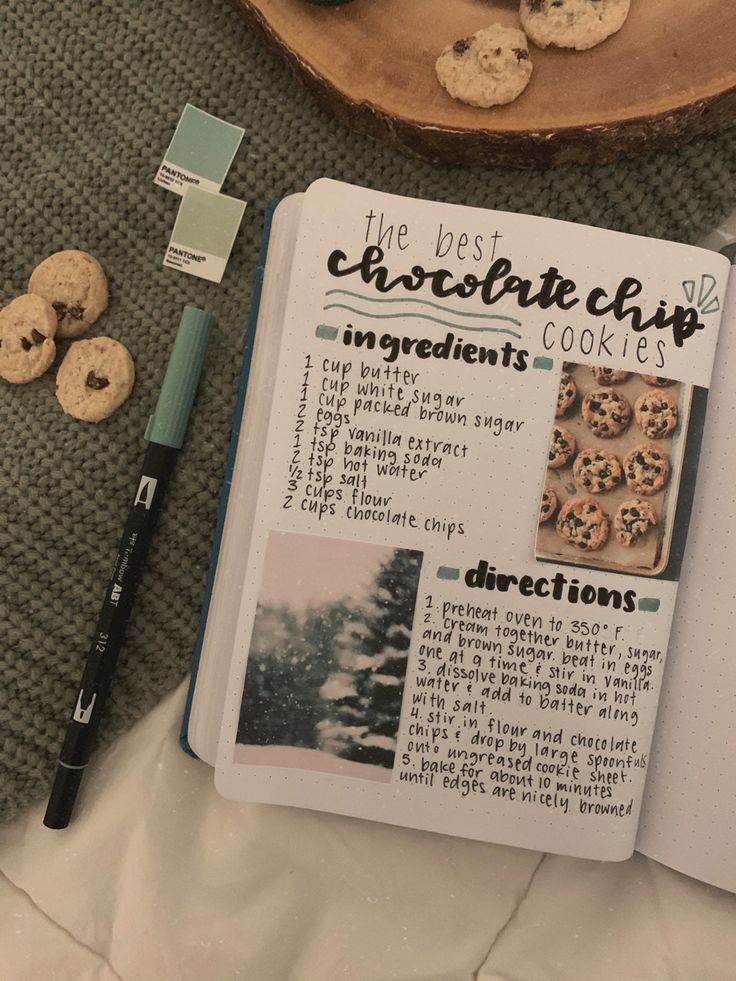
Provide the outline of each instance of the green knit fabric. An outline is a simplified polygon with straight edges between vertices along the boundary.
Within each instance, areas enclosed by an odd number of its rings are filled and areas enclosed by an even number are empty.
[[[191,657],[211,542],[264,208],[269,201],[325,175],[395,192],[552,216],[688,241],[714,226],[736,202],[736,131],[644,160],[597,168],[570,167],[547,173],[460,170],[413,160],[348,132],[318,109],[225,0],[5,0],[0,21],[0,83],[2,280],[0,302],[22,293],[34,264],[54,250],[82,247],[97,256],[110,276],[111,307],[90,333],[115,337],[128,346],[136,362],[137,382],[124,408],[96,427],[65,417],[54,396],[54,370],[27,386],[0,385],[1,466],[0,471],[0,809],[4,819],[45,794],[142,455],[144,423],[153,407],[182,307],[187,301],[212,308],[219,314],[192,420],[132,617],[103,732],[106,741],[128,728],[184,677]],[[186,101],[247,128],[246,137],[223,190],[251,202],[222,285],[214,286],[161,266],[180,199],[151,182]]]

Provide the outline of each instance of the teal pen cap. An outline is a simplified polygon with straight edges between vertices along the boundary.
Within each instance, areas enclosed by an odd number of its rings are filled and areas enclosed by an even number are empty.
[[[145,433],[147,441],[179,449],[182,445],[202,367],[206,348],[211,330],[216,321],[215,315],[187,304],[184,309],[171,353],[155,411],[149,420]]]

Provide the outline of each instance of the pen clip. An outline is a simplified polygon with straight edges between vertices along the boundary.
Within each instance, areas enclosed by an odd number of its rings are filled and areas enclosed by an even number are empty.
[[[91,700],[85,708],[82,703],[85,690],[81,689],[78,698],[72,718],[75,721],[84,724],[88,724],[90,720],[94,705],[97,697],[97,692],[93,693]]]

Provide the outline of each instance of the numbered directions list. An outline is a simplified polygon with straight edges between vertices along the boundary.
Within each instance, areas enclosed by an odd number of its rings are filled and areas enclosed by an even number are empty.
[[[691,250],[666,245],[658,263],[644,240],[536,219],[406,200],[320,181],[307,192],[289,294],[250,567],[259,569],[270,534],[314,536],[314,550],[325,539],[408,551],[423,558],[412,617],[398,651],[389,635],[373,664],[393,663],[392,674],[370,679],[360,655],[352,666],[353,689],[341,696],[336,681],[326,686],[345,718],[369,717],[367,700],[397,688],[401,695],[394,730],[376,708],[370,748],[388,757],[386,781],[361,788],[360,805],[345,806],[353,786],[323,770],[313,774],[314,805],[483,838],[485,815],[494,815],[494,839],[538,847],[540,825],[552,830],[543,843],[573,853],[622,858],[633,846],[676,591],[676,576],[643,576],[623,564],[633,552],[620,548],[612,562],[600,562],[601,540],[613,542],[613,509],[603,477],[595,495],[574,482],[573,461],[585,442],[617,459],[613,436],[641,424],[632,414],[605,419],[608,429],[579,416],[577,443],[556,415],[580,413],[582,394],[560,384],[573,360],[583,381],[601,364],[661,385],[671,377],[707,384],[717,334],[681,293],[691,273]],[[542,492],[553,472],[565,499],[584,498],[563,532],[580,545],[557,560],[534,557]],[[664,476],[661,458],[639,454],[628,467],[652,468],[652,480],[675,487],[675,449]],[[240,619],[246,634],[259,587],[255,574]],[[279,799],[302,803],[302,791],[291,788]],[[663,526],[665,500],[652,515]],[[549,441],[555,423],[563,433]]]

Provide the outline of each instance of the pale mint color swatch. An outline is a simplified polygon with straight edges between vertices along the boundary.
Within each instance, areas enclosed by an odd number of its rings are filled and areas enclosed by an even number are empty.
[[[188,103],[184,109],[165,157],[165,162],[182,169],[221,186],[244,135],[243,129],[209,114]]]
[[[195,187],[189,187],[181,202],[171,238],[172,243],[199,252],[225,259],[229,257],[247,202],[222,194],[212,192]]]

